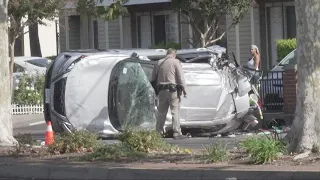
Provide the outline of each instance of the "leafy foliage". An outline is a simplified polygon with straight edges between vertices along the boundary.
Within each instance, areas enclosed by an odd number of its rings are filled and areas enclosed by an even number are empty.
[[[113,1],[110,5],[105,7],[103,6],[98,6],[97,7],[98,3],[102,3],[105,0],[79,0],[77,5],[77,9],[76,9],[79,14],[89,15],[91,16],[104,18],[106,20],[113,20],[120,16],[125,14],[129,12],[128,11],[127,8],[122,5],[128,1],[129,0],[113,0]]]
[[[252,162],[256,164],[262,164],[270,162],[278,158],[279,154],[279,153],[283,153],[285,149],[285,143],[282,141],[278,140],[275,138],[271,138],[264,136],[262,137],[254,137],[246,139],[242,144],[242,146],[251,157]]]
[[[206,158],[207,162],[212,163],[219,162],[223,162],[229,159],[229,154],[228,150],[226,146],[223,147],[222,145],[218,143],[215,143],[206,147],[205,148],[205,154],[204,154]]]
[[[24,73],[16,80],[18,84],[18,85],[14,91],[13,103],[19,105],[30,105],[41,104],[43,101],[43,92],[44,82],[45,78],[44,75],[38,74],[32,74]]]
[[[11,38],[10,43],[13,43],[13,41],[24,33],[23,31],[24,27],[28,26],[35,23],[46,25],[45,24],[43,20],[46,19],[52,20],[53,19],[57,16],[58,10],[63,7],[65,1],[61,0],[9,0],[8,7],[8,12],[10,27],[9,26],[10,31],[10,35],[9,37]],[[27,18],[28,19],[23,22],[23,18]]]
[[[75,153],[82,152],[93,151],[94,149],[99,147],[98,137],[97,135],[84,130],[80,130],[82,131],[72,131],[71,133],[67,132],[59,134],[58,133],[55,137],[54,143],[48,146],[48,153],[53,154]]]
[[[150,47],[152,49],[167,49],[172,48],[177,49],[181,49],[181,45],[180,43],[170,42],[166,43],[166,45],[163,41],[162,43],[157,44]]]
[[[297,45],[296,38],[292,38],[294,39],[281,39],[276,41],[277,45],[276,47],[277,49],[277,60],[280,61],[292,51],[297,48]]]
[[[181,12],[186,18],[191,25],[194,32],[196,32],[198,37],[200,37],[200,41],[201,47],[205,47],[210,45],[221,39],[224,36],[225,32],[221,34],[219,38],[216,39],[214,38],[217,32],[221,19],[226,17],[226,15],[230,15],[232,19],[231,27],[228,27],[228,30],[241,21],[247,13],[252,4],[252,0],[173,0],[171,1],[173,8]]]

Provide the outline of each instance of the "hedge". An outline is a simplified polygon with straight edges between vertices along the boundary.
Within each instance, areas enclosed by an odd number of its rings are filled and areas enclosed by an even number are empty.
[[[278,63],[280,61],[287,55],[292,51],[297,48],[297,46],[296,39],[294,38],[292,39],[283,39],[277,40],[277,47],[276,45],[277,51],[277,59]]]

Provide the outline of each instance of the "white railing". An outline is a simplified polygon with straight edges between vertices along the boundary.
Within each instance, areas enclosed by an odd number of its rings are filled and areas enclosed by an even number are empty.
[[[31,114],[43,114],[43,105],[18,105],[12,104],[12,109],[11,114],[14,115]]]

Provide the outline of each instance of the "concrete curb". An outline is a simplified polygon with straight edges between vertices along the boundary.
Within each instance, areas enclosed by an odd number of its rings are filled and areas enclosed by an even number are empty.
[[[133,164],[132,168],[117,164],[97,164],[77,163],[63,164],[63,162],[51,164],[46,164],[49,162],[35,163],[30,162],[26,163],[22,162],[1,162],[0,167],[0,178],[18,178],[49,179],[66,179],[70,180],[99,179],[117,180],[130,179],[176,179],[187,180],[185,179],[200,180],[210,179],[219,180],[303,180],[318,179],[320,176],[320,170],[306,170],[298,171],[299,167],[292,167],[293,171],[288,170],[281,170],[281,167],[275,168],[279,170],[270,170],[262,171],[261,168],[256,170],[241,168],[237,170],[237,167],[228,166],[228,167],[221,166],[205,167],[195,169],[189,168],[177,169],[180,165],[176,165],[177,168],[163,167],[165,168],[150,167],[150,164],[145,167],[135,168]]]

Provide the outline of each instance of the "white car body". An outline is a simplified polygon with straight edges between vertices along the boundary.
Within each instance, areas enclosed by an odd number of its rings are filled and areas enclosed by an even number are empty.
[[[14,58],[13,80],[13,86],[14,90],[18,85],[19,79],[19,77],[23,75],[23,73],[34,74],[38,74],[36,73],[42,74],[44,75],[46,71],[47,67],[51,61],[48,59],[41,57],[28,57],[20,56]],[[47,66],[45,63],[47,60]]]

